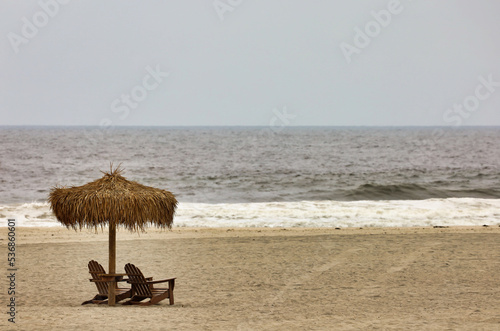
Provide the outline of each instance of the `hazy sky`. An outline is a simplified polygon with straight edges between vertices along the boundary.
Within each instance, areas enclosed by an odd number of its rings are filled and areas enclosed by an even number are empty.
[[[0,15],[0,125],[277,125],[500,125],[500,0],[452,1],[398,0],[364,1],[275,0],[79,1],[58,0],[18,1],[2,1]]]

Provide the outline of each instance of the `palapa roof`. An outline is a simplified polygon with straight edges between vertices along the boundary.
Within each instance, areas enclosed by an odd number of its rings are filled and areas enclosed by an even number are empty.
[[[168,191],[143,185],[133,181],[129,181],[121,175],[122,169],[118,168],[107,173],[101,178],[82,186],[72,187],[56,187],[51,190],[48,200],[57,219],[68,228],[78,229],[103,227],[111,222],[133,231],[143,230],[149,224],[162,228],[171,228],[177,203],[175,196]]]

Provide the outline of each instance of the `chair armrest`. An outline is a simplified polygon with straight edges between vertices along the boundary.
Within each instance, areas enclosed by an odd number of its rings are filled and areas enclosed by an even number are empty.
[[[89,279],[90,282],[104,282],[108,283],[110,282],[109,280],[95,279]],[[116,282],[128,282],[128,279],[123,279],[115,281]]]
[[[140,284],[144,282],[136,282],[132,281],[129,277],[129,279],[126,279],[125,281],[130,284]],[[153,277],[147,277],[146,279],[145,277],[146,283],[150,283],[148,282],[152,281]]]
[[[171,281],[173,281],[177,278],[169,278],[171,279],[167,279],[152,281],[147,281],[148,284],[152,284],[163,283]]]
[[[143,275],[135,274],[127,274],[127,276],[141,276]],[[149,281],[153,280],[153,277],[145,277],[146,280]]]
[[[146,284],[152,284],[163,283],[173,281],[175,281],[176,278],[169,278],[171,279],[167,279],[152,281],[146,281]],[[138,281],[133,281],[129,279],[127,282],[130,284],[144,284],[144,282]]]

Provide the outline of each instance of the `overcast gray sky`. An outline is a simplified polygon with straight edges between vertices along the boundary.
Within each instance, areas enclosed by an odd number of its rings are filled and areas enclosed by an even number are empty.
[[[500,1],[492,0],[425,1],[421,0],[326,1],[312,0],[261,0],[95,1],[42,0],[38,1],[2,1],[0,16],[0,125],[268,125],[277,120],[288,125],[500,125]]]

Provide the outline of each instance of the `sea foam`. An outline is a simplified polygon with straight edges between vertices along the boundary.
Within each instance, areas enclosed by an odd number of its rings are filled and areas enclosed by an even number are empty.
[[[406,227],[429,226],[463,226],[500,225],[500,199],[455,198],[445,199],[366,201],[311,201],[289,202],[233,203],[219,203],[215,204],[201,203],[179,203],[174,220],[174,227]],[[6,226],[8,219],[16,219],[16,226],[32,227],[37,226],[44,227],[61,226],[53,214],[48,203],[35,202],[31,203],[4,205],[0,206],[0,226]]]

